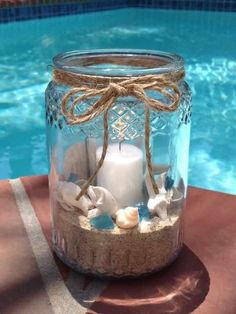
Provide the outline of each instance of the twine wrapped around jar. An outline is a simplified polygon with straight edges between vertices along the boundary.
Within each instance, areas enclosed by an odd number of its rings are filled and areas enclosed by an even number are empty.
[[[136,98],[144,104],[145,116],[145,145],[147,168],[155,194],[159,193],[158,187],[155,181],[152,164],[152,157],[150,147],[150,109],[162,112],[173,112],[178,108],[181,94],[178,86],[178,82],[183,79],[185,74],[183,70],[174,72],[154,75],[147,75],[135,77],[115,77],[87,75],[69,72],[58,69],[53,69],[54,81],[59,84],[65,85],[71,88],[63,97],[61,106],[62,113],[67,119],[67,123],[71,125],[78,125],[89,121],[103,114],[104,135],[103,136],[103,149],[100,159],[97,164],[94,172],[89,178],[82,188],[80,193],[77,197],[77,200],[84,195],[96,176],[99,170],[102,166],[105,158],[109,142],[108,118],[109,110],[115,105],[117,98],[130,96]],[[99,98],[83,113],[78,115],[75,112],[76,107],[82,102],[93,97]],[[170,104],[164,104],[159,100],[151,98],[146,94],[147,90],[155,91],[163,95],[169,100]],[[68,104],[73,96],[74,98],[68,107]]]

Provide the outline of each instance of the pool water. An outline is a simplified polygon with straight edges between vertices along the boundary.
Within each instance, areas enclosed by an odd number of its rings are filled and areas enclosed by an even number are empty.
[[[0,119],[1,123],[0,136],[0,178],[12,178],[24,175],[42,174],[47,172],[47,161],[45,139],[44,104],[44,91],[50,76],[47,66],[51,64],[52,57],[59,52],[80,49],[111,48],[130,48],[153,49],[175,52],[185,57],[187,69],[187,79],[193,92],[193,106],[192,129],[190,155],[189,184],[200,187],[236,194],[236,140],[236,48],[233,36],[236,32],[236,13],[224,12],[183,11],[148,9],[130,9],[117,10],[84,14],[79,15],[4,24],[0,24]]]

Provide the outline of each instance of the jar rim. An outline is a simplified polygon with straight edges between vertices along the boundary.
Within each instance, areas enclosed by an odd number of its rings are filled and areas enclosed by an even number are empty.
[[[107,76],[111,77],[116,76],[124,77],[131,76],[139,76],[151,74],[156,74],[176,72],[180,71],[184,69],[184,61],[182,57],[176,54],[161,51],[133,49],[100,49],[98,50],[77,50],[58,54],[53,59],[53,66],[64,71],[96,76]]]

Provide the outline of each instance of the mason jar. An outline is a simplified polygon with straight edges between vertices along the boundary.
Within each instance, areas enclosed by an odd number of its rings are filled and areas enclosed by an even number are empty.
[[[49,181],[52,224],[52,242],[54,251],[61,260],[75,270],[99,276],[118,277],[138,276],[160,270],[172,262],[179,254],[183,241],[183,211],[186,197],[188,164],[191,108],[191,92],[184,78],[184,61],[180,56],[164,52],[139,50],[98,50],[96,51],[75,51],[57,55],[53,60],[52,80],[46,90],[46,112],[49,159]]]

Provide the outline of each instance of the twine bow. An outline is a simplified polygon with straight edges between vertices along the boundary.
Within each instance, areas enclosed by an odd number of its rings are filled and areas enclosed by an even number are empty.
[[[171,74],[153,75],[147,75],[139,77],[114,78],[112,77],[96,77],[70,73],[56,69],[54,71],[54,82],[72,87],[64,96],[62,100],[62,113],[67,119],[69,125],[78,125],[90,121],[103,114],[104,135],[103,136],[103,150],[94,172],[89,178],[77,196],[77,200],[86,193],[89,186],[95,178],[104,161],[106,155],[109,142],[108,119],[109,110],[115,105],[116,101],[119,97],[133,97],[144,103],[145,117],[145,145],[147,168],[155,194],[159,193],[157,185],[154,178],[152,166],[152,159],[150,147],[150,109],[156,110],[162,112],[171,112],[177,110],[179,103],[181,94],[178,85],[178,81],[184,77],[184,72],[176,72]],[[82,102],[95,97],[100,97],[84,113],[76,114],[75,109]],[[164,104],[159,100],[149,97],[146,92],[148,90],[155,91],[163,95],[169,100],[169,104]],[[79,93],[81,95],[76,97]]]

